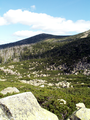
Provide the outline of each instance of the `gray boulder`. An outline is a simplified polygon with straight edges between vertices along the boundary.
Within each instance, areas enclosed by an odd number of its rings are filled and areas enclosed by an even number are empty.
[[[77,110],[66,120],[90,120],[90,109],[85,107],[86,106],[82,103],[79,103],[77,104],[76,105]]]
[[[12,93],[10,94],[15,93],[19,93],[19,90],[15,87],[8,87],[6,88],[0,92],[1,93],[4,95],[8,93]]]
[[[20,94],[14,95],[0,99],[0,120],[58,120],[57,116],[54,114],[42,108],[39,104],[34,96],[31,92],[24,92],[26,93],[22,93]]]

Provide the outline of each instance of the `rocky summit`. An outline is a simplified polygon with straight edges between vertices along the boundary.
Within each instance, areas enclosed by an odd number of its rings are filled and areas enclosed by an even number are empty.
[[[0,120],[58,120],[57,116],[54,114],[42,108],[38,103],[36,99],[32,93],[30,92],[26,92],[24,93],[23,93],[7,97],[0,99]]]

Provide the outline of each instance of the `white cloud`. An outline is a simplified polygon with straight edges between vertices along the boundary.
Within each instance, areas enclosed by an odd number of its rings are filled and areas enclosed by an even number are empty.
[[[0,40],[0,45],[5,44],[5,41]]]
[[[6,12],[3,16],[3,17],[0,18],[1,19],[1,23],[0,24],[2,24],[2,25],[6,24],[6,22],[9,24],[14,24],[19,23],[21,24],[30,26],[30,29],[33,31],[38,31],[37,34],[40,31],[48,33],[57,34],[57,35],[64,34],[69,34],[73,32],[78,33],[78,32],[82,32],[87,30],[90,29],[90,21],[80,20],[79,20],[75,22],[74,22],[71,20],[67,20],[64,18],[59,17],[55,17],[48,15],[44,13],[39,13],[31,12],[26,10],[22,11],[21,9],[16,9],[18,10],[10,10]],[[23,36],[27,34],[28,37],[28,34],[32,34],[36,32],[26,31],[19,31],[13,34],[20,36],[18,35],[21,35]],[[34,5],[33,8],[35,7]]]
[[[35,10],[36,8],[35,4],[34,6],[33,4],[31,7],[31,10]]]
[[[18,31],[13,34],[15,36],[21,37],[26,38],[24,37],[29,37],[42,33],[42,31],[34,31],[36,32],[25,30],[26,31],[21,30],[23,31]]]
[[[7,21],[2,17],[0,17],[0,26],[8,24],[7,23]]]

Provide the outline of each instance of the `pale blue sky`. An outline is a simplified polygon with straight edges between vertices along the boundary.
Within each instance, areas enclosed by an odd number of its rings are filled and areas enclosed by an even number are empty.
[[[90,8],[90,0],[0,0],[0,44],[8,43],[13,42],[29,37],[42,33],[46,33],[58,35],[76,34],[90,29],[90,14],[89,16]]]

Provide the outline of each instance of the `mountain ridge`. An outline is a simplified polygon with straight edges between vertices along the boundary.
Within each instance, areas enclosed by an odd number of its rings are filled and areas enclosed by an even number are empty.
[[[18,46],[27,44],[31,44],[39,42],[44,40],[47,39],[56,38],[54,39],[58,38],[56,39],[68,37],[69,36],[61,36],[48,34],[42,33],[43,34],[39,34],[28,38],[15,42],[5,44],[1,45],[0,44],[0,49],[2,49],[10,47]]]
[[[13,42],[0,45],[0,49],[3,49],[16,46],[25,45],[36,43],[42,41],[44,41],[46,39],[54,39],[52,38],[57,39],[61,39],[57,41],[59,42],[66,41],[70,41],[75,40],[81,38],[85,38],[90,36],[90,30],[74,35],[56,35],[48,34],[44,33],[38,34],[34,36],[20,40],[16,42]]]
[[[27,60],[34,59],[45,59],[45,64],[49,63],[49,69],[51,69],[50,66],[54,66],[55,70],[58,69],[63,70],[61,71],[72,73],[72,72],[74,68],[78,71],[79,69],[80,64],[78,63],[80,62],[84,65],[83,68],[83,69],[87,69],[88,64],[90,64],[90,30],[76,35],[70,36],[58,36],[47,34],[40,34],[33,37],[28,38],[17,42],[8,44],[4,46],[0,46],[2,47],[0,51],[0,63],[15,62]],[[75,67],[76,65],[77,67],[76,69]],[[59,67],[62,66],[61,68]],[[11,46],[13,47],[10,47]]]

